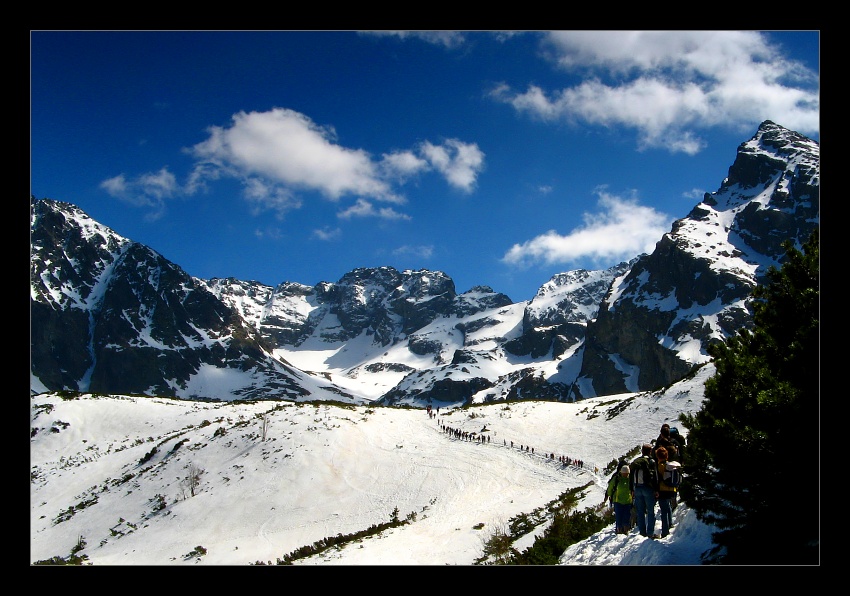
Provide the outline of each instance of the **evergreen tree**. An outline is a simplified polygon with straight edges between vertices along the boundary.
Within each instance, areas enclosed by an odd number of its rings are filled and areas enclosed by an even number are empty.
[[[765,284],[754,289],[753,327],[708,348],[716,366],[716,374],[706,382],[703,406],[695,415],[680,415],[680,421],[689,431],[685,467],[688,480],[680,489],[682,498],[701,520],[717,527],[712,539],[716,545],[708,562],[730,564],[819,564],[819,444],[819,241],[817,229],[803,246],[803,253],[795,249],[790,241],[783,244],[787,255],[781,269],[769,268]]]

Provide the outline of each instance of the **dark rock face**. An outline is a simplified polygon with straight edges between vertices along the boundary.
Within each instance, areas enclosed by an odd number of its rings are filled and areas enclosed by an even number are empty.
[[[368,335],[374,335],[374,341],[382,345],[389,345],[398,333],[409,334],[431,322],[435,317],[447,312],[455,297],[454,283],[447,275],[437,272],[422,271],[401,273],[390,267],[356,269],[345,275],[335,284],[325,286],[318,299],[329,306],[329,312],[339,318],[343,328],[332,338],[336,340],[347,340],[356,337],[365,329]]]
[[[442,344],[440,341],[428,339],[427,337],[414,334],[408,337],[408,349],[415,354],[420,355],[426,355],[430,354],[439,355],[442,349]]]
[[[80,390],[79,381],[93,365],[93,354],[89,345],[90,330],[92,322],[85,306],[96,286],[100,269],[113,263],[113,253],[120,251],[121,241],[109,236],[101,236],[95,241],[89,241],[83,237],[83,231],[73,220],[73,216],[84,216],[80,210],[68,203],[56,203],[60,208],[52,209],[50,204],[31,199],[31,258],[30,263],[31,311],[31,367],[47,386]],[[74,288],[76,295],[52,292],[54,285]]]
[[[598,307],[614,279],[628,271],[631,263],[622,263],[605,271],[577,270],[553,276],[539,291],[526,307],[523,316],[523,330],[520,336],[505,343],[504,349],[512,355],[539,358],[551,352],[551,358],[558,358],[570,348],[584,339],[587,323],[595,317]],[[558,296],[553,301],[551,296]]]
[[[464,335],[492,326],[498,325],[499,321],[490,317],[483,317],[467,322],[460,322],[455,325],[455,328],[461,331]]]
[[[83,390],[78,383],[92,366],[92,357],[88,343],[90,323],[88,313],[81,310],[60,311],[47,304],[39,302],[32,302],[30,314],[31,334],[31,368],[37,375],[45,386],[78,391]]]
[[[540,376],[535,374],[535,371],[526,369],[514,375],[515,379],[510,385],[511,388],[506,399],[512,400],[529,399],[551,401],[567,401],[569,390],[568,386],[558,383],[549,383]]]
[[[428,390],[418,392],[413,396],[417,401],[422,403],[443,402],[451,404],[468,403],[475,393],[493,386],[492,382],[484,378],[477,377],[472,379],[458,380],[448,378],[435,381]],[[384,405],[394,405],[400,402],[402,398],[412,397],[405,393],[394,389],[383,396],[380,402]]]
[[[273,291],[255,282],[240,282],[236,280],[210,280],[207,284],[210,290],[221,299],[241,311],[246,319],[252,322],[271,346],[298,346],[316,333],[327,343],[348,341],[364,333],[377,345],[388,346],[409,335],[417,354],[438,353],[439,349],[432,344],[426,346],[416,332],[440,317],[473,315],[484,310],[510,305],[510,299],[486,286],[477,286],[463,294],[457,296],[453,280],[443,272],[422,270],[400,272],[391,267],[356,269],[346,274],[337,283],[321,282],[312,287],[290,282],[282,283]],[[335,317],[340,324],[321,327],[327,317]],[[300,313],[297,304],[310,305],[308,317]],[[245,311],[250,309],[257,315],[253,317]]]
[[[116,262],[107,281],[108,289],[92,311],[93,323],[91,341],[92,349],[97,355],[96,364],[91,374],[90,390],[104,392],[109,388],[117,388],[117,393],[136,393],[151,391],[161,395],[173,395],[173,390],[167,386],[165,379],[186,379],[198,370],[201,355],[189,348],[190,343],[201,342],[202,338],[194,325],[221,333],[230,310],[204,290],[196,290],[190,277],[148,249],[136,244],[128,244],[127,249]],[[151,343],[139,340],[146,332],[151,337]]]
[[[624,301],[618,301],[616,311],[602,310],[597,320],[589,326],[585,344],[585,351],[580,375],[593,379],[593,386],[599,396],[641,390],[649,382],[653,389],[665,385],[656,379],[671,377],[682,378],[691,368],[690,364],[677,358],[675,353],[660,345],[657,338],[661,331],[668,328],[674,317],[674,313],[658,313]],[[626,383],[627,378],[637,372],[637,376],[630,385]],[[610,357],[612,347],[617,350],[615,359]]]
[[[266,376],[268,385],[261,391],[267,398],[301,395],[306,392],[293,378],[296,373],[271,357],[264,339],[235,312],[177,266],[145,246],[127,240],[90,220],[82,211],[69,204],[46,200],[32,201],[31,316],[32,371],[49,390],[71,389],[101,393],[175,396],[204,365],[243,372],[252,371]],[[243,393],[247,395],[258,391],[248,384]]]
[[[414,371],[413,367],[398,363],[374,363],[363,367],[369,372],[385,372],[383,371],[408,373]]]
[[[459,317],[467,317],[483,311],[511,305],[513,302],[507,295],[495,292],[491,287],[479,285],[472,288],[467,292],[456,297],[451,312],[455,314]]]
[[[533,328],[526,331],[519,337],[507,342],[504,347],[507,352],[514,355],[521,356],[529,355],[533,358],[540,358],[549,353],[549,351],[554,339],[558,336],[558,329],[551,327],[544,330],[537,330]]]
[[[296,284],[281,284],[269,299],[266,311],[272,313],[257,321],[261,333],[276,345],[299,345],[314,333],[326,316],[332,315],[338,318],[340,325],[321,331],[321,337],[328,342],[348,341],[365,332],[377,344],[384,346],[391,344],[401,334],[410,334],[451,311],[456,296],[453,281],[443,273],[424,270],[399,272],[391,267],[356,269],[346,274],[337,283],[321,282],[313,287]],[[321,307],[312,311],[308,318],[300,320],[283,306],[287,299],[302,298]]]

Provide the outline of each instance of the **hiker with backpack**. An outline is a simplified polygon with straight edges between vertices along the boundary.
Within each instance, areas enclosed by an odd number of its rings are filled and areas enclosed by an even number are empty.
[[[679,433],[678,428],[674,427],[670,427],[670,439],[676,445],[677,457],[673,457],[670,453],[670,461],[678,461],[684,465],[684,452],[686,440],[684,436]]]
[[[680,482],[679,463],[669,461],[668,450],[663,447],[659,447],[656,451],[658,474],[659,482],[658,499],[661,521],[661,538],[666,537],[673,524],[672,519],[672,499],[675,497],[678,486]]]
[[[606,493],[606,499],[613,505],[615,516],[615,528],[616,534],[628,534],[631,529],[631,524],[630,520],[632,507],[632,497],[629,480],[630,474],[630,470],[629,466],[624,464],[616,471],[609,481]]]
[[[676,446],[676,454],[669,454],[669,460],[679,462],[682,466],[685,462],[685,450],[686,440],[684,436],[679,433],[678,428],[674,427],[670,427],[670,439]],[[670,501],[672,511],[675,512],[678,502],[678,490],[673,495]]]
[[[671,457],[670,449],[676,445],[671,438],[670,424],[664,423],[661,428],[660,433],[654,443],[654,452],[653,456],[657,461],[657,451],[661,446],[668,450],[668,459],[675,459],[675,457]]]
[[[655,523],[655,506],[659,495],[658,472],[657,462],[652,458],[652,444],[642,444],[642,455],[634,460],[630,465],[630,491],[635,506],[637,518],[637,525],[641,536],[656,539],[661,537],[654,533]]]

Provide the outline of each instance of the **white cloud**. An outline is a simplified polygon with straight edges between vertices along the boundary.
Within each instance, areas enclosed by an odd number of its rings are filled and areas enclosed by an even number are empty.
[[[335,203],[349,196],[356,197],[356,202],[338,213],[340,217],[371,216],[390,220],[411,218],[392,208],[374,208],[374,201],[403,205],[408,201],[392,189],[390,181],[401,183],[422,172],[436,171],[446,178],[449,184],[468,193],[472,191],[484,162],[484,154],[475,143],[465,143],[457,139],[449,139],[439,146],[425,141],[413,149],[383,154],[381,161],[374,161],[367,151],[339,146],[334,129],[317,125],[306,115],[285,108],[275,108],[267,112],[240,112],[234,115],[230,127],[213,126],[208,129],[209,137],[186,151],[197,160],[184,186],[180,187],[171,173],[165,168],[154,174],[146,174],[130,182],[123,174],[104,181],[100,186],[112,195],[137,206],[155,207],[157,218],[163,213],[165,199],[179,195],[187,196],[207,190],[210,182],[226,177],[238,179],[244,185],[243,194],[254,215],[271,210],[280,220],[289,211],[300,208],[304,201],[296,194],[300,191],[316,192]]]
[[[213,181],[220,178],[222,171],[219,167],[213,164],[204,162],[200,162],[195,164],[188,177],[187,182],[182,191],[187,195],[192,195],[201,191],[206,192],[208,189],[208,181]]]
[[[475,143],[464,143],[456,139],[447,139],[441,147],[426,141],[420,147],[422,153],[432,166],[445,176],[450,185],[468,193],[473,191],[479,173],[483,170],[484,154]]]
[[[393,36],[401,39],[412,38],[448,48],[454,48],[462,45],[465,41],[465,34],[460,31],[434,30],[413,31],[407,30],[370,30],[360,32],[360,34],[378,36]]]
[[[596,214],[584,213],[584,225],[565,235],[558,234],[554,229],[522,243],[513,245],[502,258],[503,263],[522,266],[540,263],[550,265],[567,263],[580,259],[587,258],[600,263],[626,260],[645,252],[651,252],[658,239],[671,229],[672,218],[649,207],[642,206],[633,198],[623,198],[612,195],[599,188],[597,192],[599,199],[598,204],[602,211]]]
[[[119,175],[101,182],[100,187],[107,191],[111,196],[120,197],[127,193],[128,185],[124,174]]]
[[[479,175],[483,169],[485,155],[475,143],[465,143],[457,139],[447,139],[440,146],[428,141],[420,143],[416,149],[419,155],[410,150],[384,154],[381,168],[387,177],[403,181],[419,173],[435,170],[441,174],[451,186],[468,193],[473,191]]]
[[[389,207],[384,207],[376,209],[372,203],[362,198],[356,201],[354,205],[343,210],[338,213],[338,217],[342,219],[349,219],[353,217],[377,217],[381,219],[392,220],[411,220],[410,216],[396,211]]]
[[[321,229],[315,229],[312,234],[313,237],[324,241],[330,241],[338,239],[342,233],[341,229],[337,227],[338,228],[331,229],[327,226]]]
[[[705,146],[694,130],[703,127],[722,125],[744,130],[765,119],[770,119],[804,133],[819,131],[819,93],[816,75],[799,63],[785,59],[762,33],[751,31],[559,31],[546,34],[544,45],[552,61],[567,72],[587,77],[581,83],[558,90],[547,90],[531,84],[525,92],[516,92],[503,83],[495,87],[490,96],[513,106],[517,110],[545,120],[589,123],[607,127],[628,126],[638,130],[640,148],[660,147],[693,155]]]
[[[128,181],[124,174],[119,175],[101,182],[100,187],[113,197],[135,206],[152,207],[153,211],[146,216],[147,220],[155,220],[163,215],[165,207],[165,201],[175,196],[180,191],[173,174],[165,166],[157,172],[145,174]]]
[[[401,180],[405,180],[411,176],[430,169],[427,161],[417,156],[410,150],[388,154],[384,154],[380,166],[387,176]]]
[[[331,128],[318,126],[309,117],[289,109],[275,108],[267,112],[239,112],[232,117],[232,125],[228,128],[215,126],[208,128],[210,137],[192,148],[193,156],[205,162],[215,164],[232,175],[242,178],[261,176],[271,182],[295,188],[316,191],[335,201],[344,195],[366,196],[379,200],[402,202],[378,176],[375,165],[367,152],[343,147],[335,143],[335,133]]]
[[[273,240],[281,240],[284,236],[280,229],[275,227],[267,227],[263,229],[254,229],[254,235],[257,239],[262,240],[267,238]]]
[[[693,188],[689,191],[682,192],[682,197],[688,199],[696,199],[701,201],[704,196],[706,191],[703,189],[697,188]]]
[[[702,149],[703,143],[690,132],[680,132],[681,124],[693,121],[703,109],[701,92],[693,83],[679,84],[650,79],[639,79],[626,85],[611,87],[593,78],[572,88],[561,90],[550,100],[541,88],[532,85],[527,92],[506,99],[518,110],[529,112],[537,117],[547,120],[565,118],[572,121],[580,119],[588,123],[610,127],[624,124],[638,128],[641,147],[662,146],[692,154]],[[503,98],[507,97],[507,90],[503,87],[495,94]]]
[[[411,255],[416,257],[425,259],[430,258],[433,254],[435,248],[431,245],[420,245],[418,246],[404,245],[397,248],[392,251],[393,255],[399,256],[406,255]]]
[[[267,210],[275,211],[277,219],[282,219],[287,212],[302,207],[302,201],[286,188],[275,185],[269,185],[257,178],[246,179],[243,195],[252,207],[252,214],[257,215]]]

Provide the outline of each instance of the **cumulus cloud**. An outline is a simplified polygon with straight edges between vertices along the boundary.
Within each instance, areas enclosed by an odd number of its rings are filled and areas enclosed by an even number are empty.
[[[334,129],[319,126],[304,114],[283,108],[275,108],[266,112],[240,112],[234,115],[230,127],[213,126],[208,129],[209,138],[193,147],[190,152],[203,164],[214,164],[232,175],[244,178],[257,176],[288,187],[317,191],[334,202],[344,195],[368,196],[378,200],[402,202],[378,176],[375,165],[366,151],[342,147],[336,142]]]
[[[532,84],[523,91],[516,91],[503,83],[495,86],[490,93],[491,97],[542,120],[587,123],[609,127],[630,127],[638,131],[639,148],[658,147],[688,154],[698,153],[705,145],[696,132],[701,128],[721,125],[746,130],[763,120],[770,119],[805,133],[817,132],[819,128],[819,92],[816,75],[799,63],[785,59],[763,34],[753,31],[557,31],[544,34],[544,47],[549,58],[560,68],[571,74],[582,76],[583,82],[561,89],[547,90]]]
[[[521,244],[514,244],[502,258],[502,262],[510,265],[525,266],[541,263],[548,265],[561,265],[581,259],[589,259],[599,264],[623,261],[645,252],[651,252],[659,238],[670,230],[672,218],[649,207],[640,205],[637,199],[619,197],[608,193],[600,187],[597,191],[600,212],[583,214],[584,225],[563,236],[553,229]]]
[[[421,151],[424,156],[433,167],[445,176],[449,184],[467,193],[472,192],[478,177],[484,166],[484,154],[475,143],[464,143],[456,139],[448,139],[442,145],[438,146],[426,141],[420,147]]]
[[[465,193],[470,193],[474,191],[478,177],[484,168],[485,153],[474,143],[466,143],[456,139],[448,139],[437,145],[429,141],[422,142],[414,149],[384,155],[380,167],[387,177],[403,182],[413,176],[423,172],[436,171],[444,177],[449,185]]]
[[[423,172],[436,171],[452,186],[468,193],[472,191],[484,164],[484,154],[476,144],[449,138],[439,146],[427,141],[413,148],[384,154],[377,161],[365,150],[345,147],[339,144],[333,127],[317,125],[306,115],[285,108],[275,108],[266,112],[240,112],[234,115],[229,126],[213,126],[208,129],[208,138],[185,151],[196,160],[185,185],[180,187],[172,174],[165,169],[129,181],[123,174],[106,180],[100,185],[109,193],[131,204],[154,208],[156,218],[164,212],[165,200],[178,195],[187,196],[207,191],[211,183],[223,178],[239,179],[243,186],[243,197],[255,215],[271,210],[281,220],[287,212],[304,205],[301,193],[314,192],[335,203],[352,196],[356,202],[338,212],[341,218],[374,217],[391,220],[410,219],[407,215],[391,207],[376,207],[375,202],[405,205],[408,199],[394,191],[393,186]]]
[[[413,151],[407,150],[388,154],[384,154],[380,166],[387,177],[402,181],[406,180],[412,176],[430,169],[428,162],[424,159],[416,155]]]

